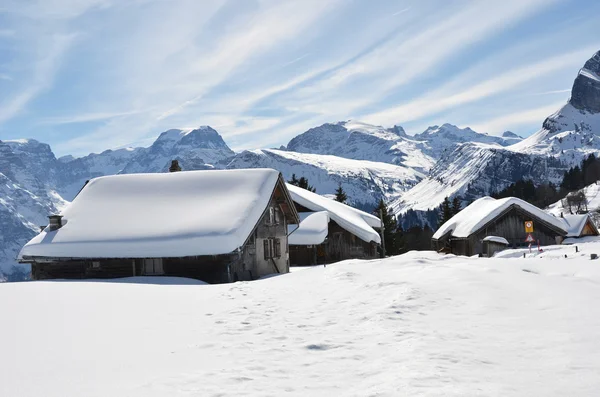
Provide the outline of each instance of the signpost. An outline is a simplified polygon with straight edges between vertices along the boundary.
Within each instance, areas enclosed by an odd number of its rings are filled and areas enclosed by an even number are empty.
[[[524,226],[525,224],[525,232],[528,233],[533,233],[534,231],[533,221],[525,221]]]

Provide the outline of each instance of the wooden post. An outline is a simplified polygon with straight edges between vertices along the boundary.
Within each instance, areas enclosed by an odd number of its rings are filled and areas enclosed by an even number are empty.
[[[385,258],[386,254],[385,244],[384,235],[385,228],[384,224],[383,215],[383,211],[381,208],[379,212],[380,218],[381,228],[380,228],[382,252],[382,258]]]

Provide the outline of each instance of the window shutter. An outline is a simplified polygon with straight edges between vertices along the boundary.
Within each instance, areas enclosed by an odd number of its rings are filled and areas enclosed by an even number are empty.
[[[281,240],[279,239],[275,239],[275,256],[278,258],[282,257],[281,256]]]
[[[269,254],[269,250],[270,246],[268,238],[263,241],[264,247],[264,259],[267,260],[270,258]]]

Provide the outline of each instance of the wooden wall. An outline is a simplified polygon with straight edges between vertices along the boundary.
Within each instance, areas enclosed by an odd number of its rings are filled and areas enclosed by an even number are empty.
[[[290,261],[292,265],[302,266],[331,263],[349,259],[371,259],[378,258],[377,244],[373,242],[367,243],[348,231],[344,229],[334,221],[330,220],[327,239],[325,243],[315,246],[292,246],[290,249]]]

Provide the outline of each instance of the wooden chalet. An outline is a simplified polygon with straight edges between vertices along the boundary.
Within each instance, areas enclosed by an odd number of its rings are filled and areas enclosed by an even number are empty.
[[[563,223],[567,231],[567,238],[577,238],[589,236],[598,236],[599,232],[596,226],[592,220],[589,214],[566,214],[560,213],[560,219]]]
[[[299,217],[284,180],[279,172],[271,169],[244,169],[177,172],[158,174],[138,174],[109,176],[92,179],[60,216],[52,216],[48,227],[24,246],[19,255],[19,262],[31,264],[33,280],[53,279],[112,278],[144,275],[189,277],[212,283],[230,282],[256,279],[267,274],[289,272],[289,257],[287,235],[288,225],[299,223]]]
[[[560,244],[567,234],[567,230],[560,219],[522,200],[512,197],[497,200],[490,197],[485,197],[475,201],[442,225],[432,237],[432,248],[437,251],[459,255],[485,255],[484,244],[483,240],[489,236],[501,237],[507,242],[509,247],[515,248],[529,245],[532,239],[534,244],[547,245]],[[525,228],[525,222],[533,222],[533,231],[528,233]]]
[[[379,257],[378,247],[381,242],[380,236],[375,229],[380,227],[380,218],[301,188],[288,184],[288,189],[294,202],[296,209],[300,214],[302,220],[297,230],[295,226],[289,228],[290,248],[290,264],[301,266],[331,263],[348,259],[373,259]]]

